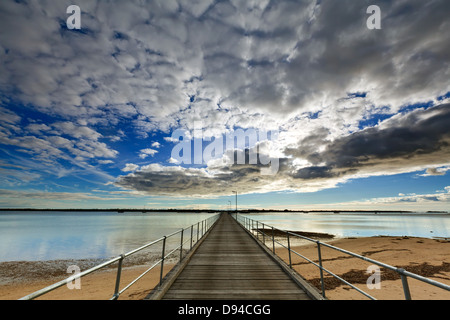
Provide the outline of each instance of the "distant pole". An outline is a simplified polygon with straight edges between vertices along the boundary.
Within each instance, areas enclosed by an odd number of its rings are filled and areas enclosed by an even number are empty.
[[[237,200],[238,192],[237,191],[233,191],[231,192],[235,193],[235,198],[236,196],[235,200],[236,208],[235,210],[237,214]]]

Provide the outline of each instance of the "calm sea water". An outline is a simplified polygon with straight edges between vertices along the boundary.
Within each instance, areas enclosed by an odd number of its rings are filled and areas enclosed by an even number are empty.
[[[117,256],[135,249],[141,246],[208,218],[213,214],[173,213],[135,213],[95,212],[0,212],[0,261],[40,261],[64,259],[104,259]]]
[[[450,237],[450,214],[410,213],[380,213],[376,214],[352,212],[336,214],[330,213],[287,213],[267,213],[249,214],[248,217],[283,230],[329,233],[339,237],[366,237],[383,235],[386,236],[409,236],[430,238],[439,237]]]
[[[33,261],[67,259],[105,259],[125,253],[152,241],[208,218],[212,214],[174,213],[144,213],[78,212],[1,212],[0,217],[0,261]],[[280,229],[330,233],[338,237],[357,236],[357,237],[382,235],[431,237],[450,237],[450,215],[432,214],[382,214],[344,213],[340,214],[318,213],[259,213],[246,216],[274,226]]]

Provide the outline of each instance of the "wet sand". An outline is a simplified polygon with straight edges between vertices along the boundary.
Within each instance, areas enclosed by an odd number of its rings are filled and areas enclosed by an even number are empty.
[[[450,241],[443,239],[431,239],[407,237],[370,237],[368,238],[354,238],[331,240],[323,240],[333,245],[384,263],[407,270],[437,281],[450,285]],[[96,261],[84,260],[80,261],[18,262],[0,262],[0,300],[15,300],[70,276],[66,271],[69,265],[78,264],[82,271],[97,263]],[[404,296],[400,279],[396,273],[381,269],[381,289],[368,290],[366,283],[368,278],[367,268],[372,264],[349,256],[343,253],[328,248],[322,247],[321,253],[324,267],[355,285],[376,298],[383,300],[403,300]],[[38,299],[59,300],[108,300],[114,292],[116,273],[115,267],[98,271],[81,279],[81,290],[70,290],[64,286]],[[156,267],[122,295],[118,300],[141,300],[158,284],[160,269]],[[366,297],[325,273],[326,297],[331,300],[352,300],[367,299]],[[450,300],[450,292],[410,279],[409,282],[412,298],[423,300]],[[292,264],[299,274],[320,289],[320,276],[318,268],[306,262],[301,258],[292,254]],[[124,266],[121,281],[121,288],[128,284],[148,268],[139,264]],[[312,245],[293,246],[294,250],[317,262],[317,247]],[[288,262],[287,250],[279,248],[275,252]],[[168,272],[173,265],[165,264],[164,273]]]

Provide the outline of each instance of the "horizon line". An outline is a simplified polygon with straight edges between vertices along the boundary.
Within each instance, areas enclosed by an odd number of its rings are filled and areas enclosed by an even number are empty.
[[[376,213],[416,213],[420,211],[402,210],[358,210],[354,209],[350,210],[336,210],[330,209],[322,210],[316,209],[312,210],[300,209],[296,210],[290,209],[242,209],[238,210],[220,209],[187,209],[165,208],[154,209],[122,208],[67,208],[63,209],[59,208],[0,208],[0,211],[79,211],[86,212],[90,211],[97,212],[116,212],[120,213],[129,212],[202,212],[227,212],[231,213],[236,212],[240,213],[259,212],[301,212],[305,213],[316,212],[330,212],[334,213],[351,212]],[[450,211],[436,210],[422,211],[421,213],[441,213],[450,214]]]

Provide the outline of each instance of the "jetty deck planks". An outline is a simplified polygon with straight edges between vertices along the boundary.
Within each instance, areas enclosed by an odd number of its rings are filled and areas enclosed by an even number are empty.
[[[226,300],[310,300],[310,298],[282,269],[236,222],[229,214],[224,213],[211,232],[194,254],[189,262],[162,298],[164,300],[209,300],[213,299]]]

